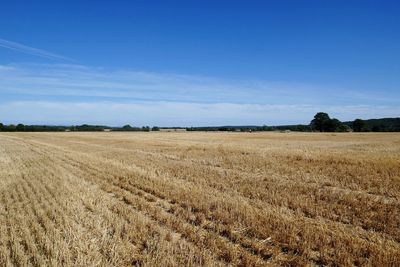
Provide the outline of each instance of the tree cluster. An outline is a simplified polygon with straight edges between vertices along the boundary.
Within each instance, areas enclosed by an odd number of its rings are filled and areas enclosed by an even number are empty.
[[[310,126],[313,131],[326,132],[345,132],[350,130],[350,128],[346,125],[339,121],[338,119],[334,118],[330,118],[328,114],[323,112],[319,112],[313,117],[315,118],[311,121]]]
[[[185,128],[181,127],[171,127],[177,129],[185,129],[188,131],[220,131],[243,132],[270,131],[293,131],[308,132],[312,131],[327,132],[346,132],[350,131],[359,132],[400,132],[400,118],[393,118],[371,119],[367,120],[357,119],[353,121],[342,122],[335,118],[331,118],[327,113],[322,112],[318,112],[308,126],[303,124],[293,125],[269,126],[266,125],[260,126],[223,126],[189,127]],[[147,132],[154,131],[159,131],[161,128],[156,126],[152,127],[147,126],[139,127],[135,127],[128,124],[121,127],[113,127],[98,125],[91,125],[87,124],[72,126],[60,126],[38,125],[11,124],[7,125],[0,123],[0,131],[9,132],[42,132],[77,131],[103,131],[107,130],[118,131],[143,131]]]
[[[400,130],[400,118],[382,118],[380,119],[371,119],[367,120],[357,119],[350,123],[349,124],[355,132],[371,132],[369,131],[376,132],[399,132]]]

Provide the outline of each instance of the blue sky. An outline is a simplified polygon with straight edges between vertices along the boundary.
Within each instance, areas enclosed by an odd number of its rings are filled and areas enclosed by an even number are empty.
[[[355,118],[398,117],[400,113],[399,101],[400,95],[400,1],[193,1],[78,1],[14,1],[1,1],[0,8],[0,121],[4,123],[49,124],[71,124],[92,123],[114,125],[126,124],[172,126],[223,125],[308,123],[316,112],[325,111],[342,120],[351,120]]]

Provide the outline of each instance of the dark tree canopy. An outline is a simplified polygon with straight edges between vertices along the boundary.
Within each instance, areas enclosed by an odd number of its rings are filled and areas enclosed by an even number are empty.
[[[342,124],[338,119],[334,118],[328,121],[326,126],[325,127],[325,131],[329,132],[333,132],[341,130],[340,129]]]
[[[24,131],[25,129],[25,125],[23,124],[18,124],[16,127],[16,131]]]
[[[7,126],[7,130],[12,132],[15,131],[16,131],[16,126],[13,124],[11,124]]]
[[[338,119],[334,118],[331,119],[328,114],[323,112],[320,112],[315,115],[313,120],[311,121],[310,125],[313,130],[321,132],[341,132],[348,131],[348,127],[347,127],[341,123]]]
[[[354,120],[354,121],[352,125],[353,129],[355,132],[359,132],[366,131],[367,125],[365,121],[361,119],[358,119]]]
[[[314,118],[311,122],[311,126],[313,130],[319,131],[322,132],[327,131],[327,128],[330,127],[329,124],[331,119],[330,118],[328,114],[323,112],[318,112],[314,117]]]

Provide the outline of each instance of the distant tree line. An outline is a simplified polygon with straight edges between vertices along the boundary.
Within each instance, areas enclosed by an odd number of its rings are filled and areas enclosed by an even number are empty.
[[[331,119],[327,113],[319,112],[314,117],[310,124],[312,131],[329,132],[345,132],[349,131],[360,132],[400,132],[400,118],[387,118],[375,119],[363,120],[358,118],[353,121],[341,122],[334,118]]]
[[[400,118],[383,118],[381,119],[371,119],[367,120],[357,119],[352,122],[345,122],[343,123],[351,127],[356,132],[399,132],[400,130]]]
[[[335,118],[331,118],[327,113],[322,112],[318,112],[308,125],[301,124],[293,125],[269,126],[265,125],[261,126],[222,126],[200,127],[167,127],[170,129],[185,129],[188,131],[218,131],[241,132],[274,131],[292,131],[309,132],[313,131],[322,132],[347,132],[351,131],[358,132],[400,132],[400,118],[393,118],[371,119],[367,120],[357,119],[353,121],[342,122]],[[91,125],[87,124],[72,126],[60,126],[38,125],[11,124],[7,125],[0,123],[0,131],[7,132],[58,132],[69,131],[73,132],[96,131],[141,131],[143,132],[158,131],[163,128],[155,126],[151,127],[147,126],[139,127],[135,127],[128,124],[121,127],[114,127],[98,125]]]
[[[148,126],[139,127],[135,127],[130,125],[125,125],[122,127],[115,127],[109,128],[113,131],[131,131],[140,132],[138,131],[150,132],[151,130],[152,129]]]
[[[281,131],[285,130],[298,131],[311,131],[311,129],[309,125],[304,125],[298,124],[300,125],[293,125],[273,126],[269,126],[265,125],[261,126],[228,126],[206,127],[191,127],[185,129],[188,131],[219,131],[240,132],[244,132],[271,131]]]
[[[122,127],[113,127],[98,125],[93,125],[85,124],[81,125],[65,126],[60,126],[38,125],[29,125],[19,124],[15,125],[13,124],[5,125],[0,122],[0,131],[7,132],[63,132],[67,131],[76,132],[85,132],[104,131],[108,130],[113,131],[144,131],[148,132],[152,130],[154,131],[158,130],[158,127],[154,127],[150,128],[149,126],[137,127],[133,127],[129,125],[126,125]]]

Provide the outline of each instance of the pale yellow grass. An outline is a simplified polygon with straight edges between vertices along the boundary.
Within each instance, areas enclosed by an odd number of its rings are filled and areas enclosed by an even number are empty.
[[[386,134],[240,133],[112,133],[0,133],[0,266],[216,266],[237,265],[244,266],[287,265],[400,266],[400,133]]]

